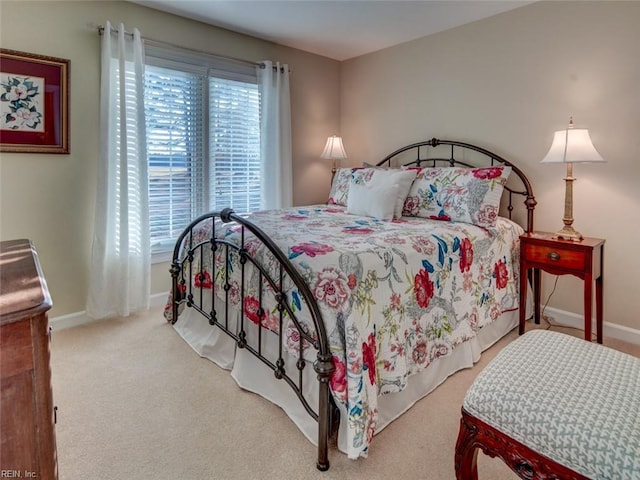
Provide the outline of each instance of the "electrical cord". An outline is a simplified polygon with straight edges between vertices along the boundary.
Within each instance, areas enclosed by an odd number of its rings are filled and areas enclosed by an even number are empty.
[[[545,302],[542,308],[541,314],[541,318],[549,325],[544,329],[549,330],[553,327],[583,331],[583,329],[575,327],[556,324],[552,322],[550,318],[544,315],[544,312],[550,300],[556,289],[559,278],[559,275],[556,275],[555,278],[554,285]],[[596,337],[592,334],[592,342]]]
[[[559,275],[556,275],[554,285],[551,292],[549,294],[546,301],[543,306],[540,317],[542,318],[549,323],[549,327],[546,329],[549,329],[552,325],[548,318],[544,316],[544,312],[550,300],[556,289],[559,278]]]

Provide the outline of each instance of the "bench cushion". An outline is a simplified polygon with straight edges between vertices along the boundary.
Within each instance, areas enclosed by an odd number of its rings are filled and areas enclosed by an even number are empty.
[[[539,453],[589,478],[625,480],[640,480],[640,359],[603,346],[587,342],[565,334],[543,330],[531,330],[504,348],[477,377],[465,396],[463,407],[468,413]]]

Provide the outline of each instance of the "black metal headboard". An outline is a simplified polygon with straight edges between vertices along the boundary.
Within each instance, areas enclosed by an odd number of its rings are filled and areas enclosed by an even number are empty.
[[[471,168],[502,165],[511,167],[515,177],[511,175],[505,187],[505,193],[502,198],[505,202],[508,218],[512,219],[514,208],[514,195],[523,196],[526,209],[526,232],[533,232],[533,218],[536,202],[531,185],[528,179],[520,169],[509,161],[496,154],[478,146],[461,142],[433,138],[429,140],[408,145],[397,150],[390,154],[378,163],[377,166],[408,166],[415,165],[419,167],[462,166]]]

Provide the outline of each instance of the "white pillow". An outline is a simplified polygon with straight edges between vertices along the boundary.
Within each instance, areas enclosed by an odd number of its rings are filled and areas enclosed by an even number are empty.
[[[398,189],[398,184],[391,184],[375,186],[368,183],[364,184],[359,184],[351,182],[349,186],[349,192],[347,202],[347,212],[352,214],[373,217],[380,220],[391,220],[394,216],[395,203],[389,200],[396,198]]]
[[[365,185],[377,191],[378,198],[377,201],[385,201],[391,204],[393,208],[393,218],[400,218],[402,215],[403,206],[414,179],[417,174],[417,170],[384,170],[377,168],[364,168],[353,171],[349,187],[349,194],[350,194],[352,186],[356,185],[360,186]],[[391,194],[387,187],[391,185],[396,185],[395,194]]]
[[[394,211],[394,218],[400,218],[402,214],[404,203],[414,180],[417,174],[417,170],[400,170],[402,171],[393,170],[391,171],[385,171],[385,175],[392,177],[388,180],[394,182],[398,185],[398,190],[396,196],[396,201]]]

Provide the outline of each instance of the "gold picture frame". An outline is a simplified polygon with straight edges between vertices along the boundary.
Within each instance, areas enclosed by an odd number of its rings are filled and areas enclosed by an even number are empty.
[[[61,154],[69,154],[69,73],[70,61],[66,59],[34,54],[0,48],[0,152],[44,153]]]

